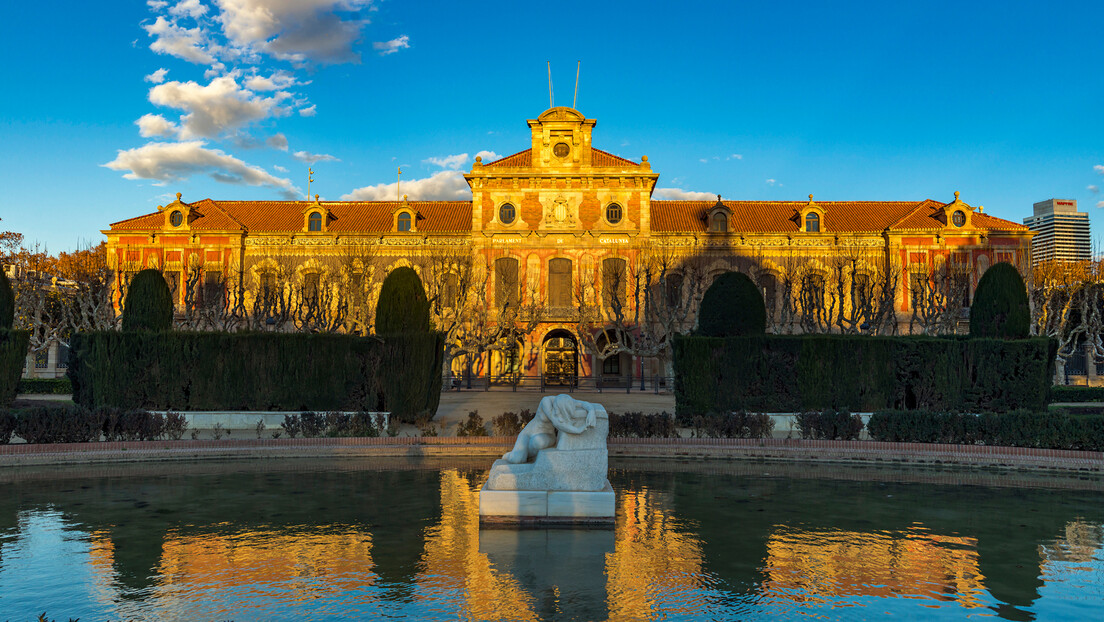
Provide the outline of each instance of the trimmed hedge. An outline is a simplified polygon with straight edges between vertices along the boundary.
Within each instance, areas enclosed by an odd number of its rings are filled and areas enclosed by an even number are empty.
[[[1098,415],[1073,416],[1062,412],[1035,412],[1021,410],[1005,413],[964,414],[923,411],[881,411],[873,413],[866,427],[871,438],[878,441],[964,444],[1100,451],[1104,451],[1104,416]]]
[[[48,394],[63,395],[72,393],[72,385],[68,378],[25,378],[18,381],[18,394]]]
[[[712,283],[703,296],[698,317],[698,334],[703,336],[718,337],[753,335],[764,335],[766,323],[766,312],[762,293],[746,274],[730,271],[722,274]]]
[[[979,280],[973,303],[970,308],[970,335],[976,337],[990,338],[1021,339],[1029,336],[1031,319],[1027,292],[1023,279],[1016,267],[1005,261],[994,265],[985,272]]]
[[[68,371],[74,402],[87,408],[110,406],[128,409],[183,410],[390,411],[395,421],[409,421],[435,411],[440,398],[439,374],[443,342],[440,333],[395,335],[382,338],[328,334],[254,333],[113,332],[107,331],[75,335],[71,342],[71,363]]]
[[[178,413],[156,414],[141,410],[125,410],[109,408],[89,409],[74,405],[41,405],[23,409],[0,411],[0,445],[9,443],[13,433],[28,443],[38,444],[51,443],[79,443],[102,440],[109,441],[157,440],[163,438],[180,439],[186,426],[184,417]]]
[[[173,316],[173,302],[171,293],[161,272],[155,269],[150,268],[139,271],[129,285],[122,314],[122,331],[162,331],[171,329]]]
[[[1104,402],[1104,387],[1070,386],[1053,386],[1051,389],[1051,395],[1050,402],[1055,403],[1086,402]]]
[[[30,335],[29,331],[16,331],[0,330],[0,407],[10,406],[18,392],[20,377],[27,358]]]
[[[1056,345],[1052,340],[1038,338],[1013,341],[986,339],[823,335],[763,336],[723,338],[675,337],[674,349],[676,412],[681,418],[740,410],[763,412],[800,412],[843,409],[861,413],[885,409],[1005,412],[1018,409],[1045,410],[1050,390]]]
[[[422,283],[416,271],[409,267],[398,267],[387,275],[381,287],[376,309],[375,328],[378,335],[386,335],[411,332],[423,332],[431,330],[432,326],[429,303]]]
[[[11,330],[14,322],[14,293],[10,281],[4,272],[0,269],[0,330]]]

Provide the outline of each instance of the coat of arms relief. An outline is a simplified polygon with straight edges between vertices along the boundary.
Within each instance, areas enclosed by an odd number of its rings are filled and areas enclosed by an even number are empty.
[[[565,197],[561,194],[551,201],[543,201],[543,215],[541,223],[541,229],[553,228],[557,229],[568,228],[574,228],[578,226],[577,204],[573,204],[572,201]]]

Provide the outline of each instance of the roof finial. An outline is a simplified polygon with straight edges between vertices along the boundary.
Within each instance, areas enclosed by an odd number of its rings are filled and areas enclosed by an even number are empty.
[[[181,202],[182,193],[181,192],[177,192],[176,194],[176,198],[177,202]]]
[[[808,196],[808,197],[811,203],[813,201],[814,195],[810,193]]]
[[[722,202],[722,198],[721,194],[717,194],[717,198],[718,202]]]
[[[959,202],[960,193],[959,191],[955,191],[954,194],[956,203],[958,200]]]
[[[316,205],[319,201],[319,194],[315,194],[314,196]]]

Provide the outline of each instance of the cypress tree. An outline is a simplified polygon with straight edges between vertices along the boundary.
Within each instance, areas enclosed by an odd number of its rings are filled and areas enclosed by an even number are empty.
[[[9,280],[4,272],[0,269],[0,329],[9,330],[12,328],[14,319],[14,294]]]
[[[123,310],[122,327],[123,331],[158,331],[171,329],[173,310],[173,301],[168,286],[161,273],[154,269],[144,269],[135,276],[129,286]]]
[[[1030,312],[1025,284],[1018,270],[1012,265],[1006,262],[1001,262],[988,269],[980,279],[970,311],[970,335],[974,337],[1016,339],[1028,337],[1030,328]]]
[[[742,273],[729,271],[719,276],[707,290],[700,305],[698,325],[698,333],[703,336],[721,337],[764,334],[766,325],[766,314],[764,302],[761,292],[748,276]]]
[[[382,285],[377,305],[375,323],[376,333],[380,335],[428,331],[432,329],[429,304],[422,282],[415,271],[408,267],[398,267],[388,275]]]

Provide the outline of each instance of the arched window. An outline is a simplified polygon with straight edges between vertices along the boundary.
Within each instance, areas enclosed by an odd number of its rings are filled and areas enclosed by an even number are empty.
[[[513,223],[516,215],[514,206],[509,203],[504,203],[499,209],[499,221],[503,224],[509,225]]]
[[[308,218],[308,231],[314,232],[318,232],[322,231],[322,214],[319,212],[312,212]]]
[[[625,302],[625,293],[627,285],[626,276],[626,263],[624,259],[616,258],[609,258],[604,260],[602,265],[603,287],[602,295],[605,308],[618,309],[622,308]]]
[[[398,215],[397,224],[397,230],[400,232],[407,232],[411,231],[412,220],[410,212],[403,212]]]
[[[728,222],[727,215],[721,212],[713,214],[711,221],[710,231],[715,232],[728,232]]]
[[[440,306],[444,309],[454,309],[460,294],[460,287],[459,276],[455,273],[450,272],[443,275],[440,295],[442,300]]]
[[[622,209],[620,205],[616,203],[612,203],[606,207],[606,220],[611,224],[618,224],[622,219]]]
[[[519,298],[518,259],[507,257],[496,259],[495,264],[495,299],[497,308],[502,309],[507,306],[516,307]]]
[[[684,279],[682,273],[670,273],[665,277],[666,291],[666,303],[669,309],[676,309],[681,307],[683,296],[683,285]]]
[[[777,279],[774,274],[768,273],[761,273],[759,279],[759,283],[763,295],[765,308],[769,311],[774,309],[777,287]]]
[[[548,305],[553,308],[566,308],[571,306],[572,282],[572,260],[564,258],[556,258],[549,261],[548,289]]]
[[[805,232],[820,232],[820,218],[818,214],[814,212],[809,212],[805,217]]]

